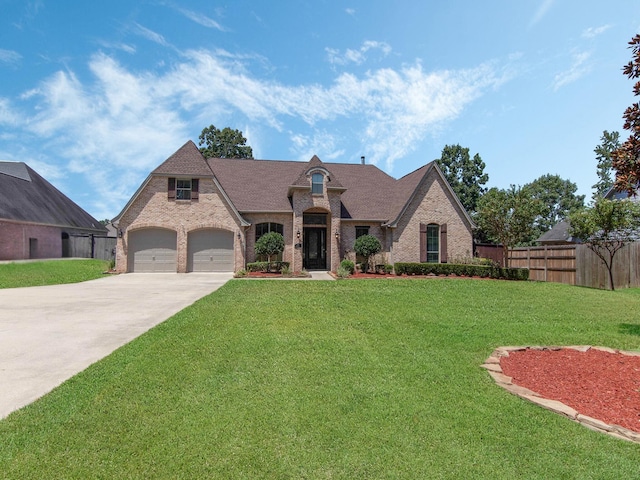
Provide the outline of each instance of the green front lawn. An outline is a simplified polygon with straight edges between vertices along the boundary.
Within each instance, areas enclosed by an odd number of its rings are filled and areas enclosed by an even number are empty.
[[[601,435],[505,392],[479,366],[498,345],[541,345],[593,344],[633,350],[640,348],[640,290],[600,291],[555,284],[451,279],[426,280],[268,281],[233,281],[62,385],[44,398],[0,422],[0,478],[333,478],[442,478],[461,479],[638,478],[640,446]]]
[[[19,262],[0,264],[0,288],[12,288],[74,283],[100,278],[108,268],[109,262],[95,259],[79,260],[56,260],[28,262]]]

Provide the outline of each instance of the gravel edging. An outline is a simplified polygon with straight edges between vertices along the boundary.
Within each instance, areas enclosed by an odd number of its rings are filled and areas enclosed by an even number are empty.
[[[587,346],[568,346],[564,347],[556,346],[549,347],[537,346],[505,346],[496,348],[481,367],[485,368],[498,385],[511,393],[551,411],[566,417],[592,430],[612,436],[619,439],[640,443],[640,434],[620,426],[608,424],[600,420],[581,414],[574,409],[561,402],[545,398],[535,392],[512,383],[512,378],[503,373],[500,363],[500,359],[509,356],[510,352],[529,349],[540,350],[553,350],[572,349],[584,352],[592,348],[610,353],[617,353],[632,356],[640,356],[640,352],[622,351],[605,347]]]

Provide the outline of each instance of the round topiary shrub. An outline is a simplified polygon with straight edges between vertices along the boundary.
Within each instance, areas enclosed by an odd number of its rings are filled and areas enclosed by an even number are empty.
[[[371,258],[382,250],[382,246],[379,240],[375,237],[371,235],[362,235],[356,239],[354,246],[354,250],[356,254],[366,258],[366,262],[363,266],[363,272],[366,272],[371,264]]]

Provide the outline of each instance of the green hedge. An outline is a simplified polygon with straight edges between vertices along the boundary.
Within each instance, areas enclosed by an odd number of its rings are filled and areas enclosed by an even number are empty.
[[[438,275],[442,275],[475,276],[485,278],[516,280],[528,280],[529,276],[529,270],[522,268],[504,268],[493,266],[462,264],[415,263],[395,263],[394,267],[396,275],[427,275],[431,274]]]
[[[249,272],[266,272],[270,262],[254,262],[246,264],[246,270]],[[290,263],[282,261],[277,261],[275,262],[271,262],[269,270],[272,272],[279,272],[283,269],[289,269]]]

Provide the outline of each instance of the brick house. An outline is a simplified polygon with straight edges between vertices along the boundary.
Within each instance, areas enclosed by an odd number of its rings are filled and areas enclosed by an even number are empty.
[[[13,260],[47,258],[58,258],[70,256],[70,237],[80,235],[105,235],[106,231],[98,221],[62,193],[27,165],[21,162],[0,162],[0,260]]]
[[[256,239],[268,232],[275,231],[284,235],[285,245],[282,260],[289,262],[291,270],[336,270],[343,258],[354,258],[353,245],[356,238],[367,233],[376,236],[384,247],[376,263],[415,262],[446,262],[451,257],[472,256],[472,221],[447,182],[436,163],[432,162],[397,180],[372,165],[363,164],[323,163],[316,155],[308,162],[204,158],[194,143],[189,141],[150,174],[113,222],[118,228],[116,267],[119,272],[146,272],[237,271],[256,259],[254,248]]]

